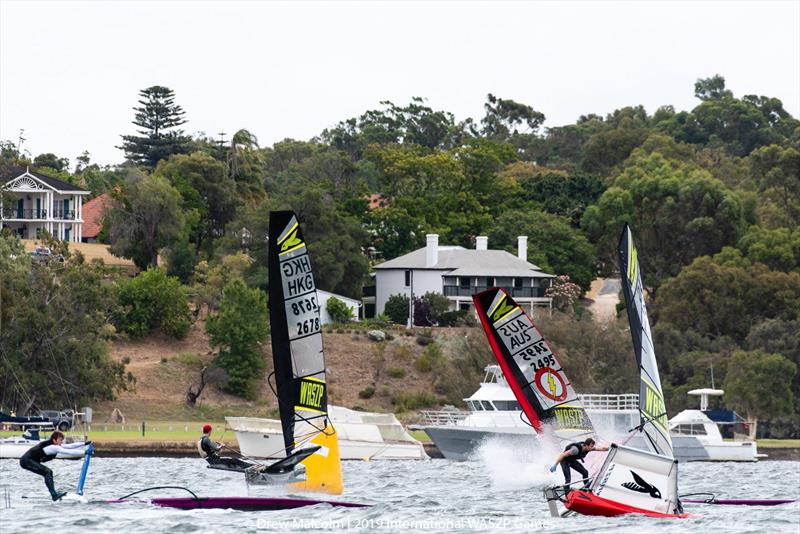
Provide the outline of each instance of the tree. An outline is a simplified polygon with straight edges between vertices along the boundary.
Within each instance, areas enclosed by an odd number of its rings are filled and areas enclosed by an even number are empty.
[[[680,330],[693,330],[703,335],[715,338],[727,336],[741,342],[746,336],[752,325],[767,319],[795,320],[800,316],[800,274],[771,271],[763,264],[752,264],[735,249],[728,248],[713,258],[705,256],[696,259],[675,277],[664,283],[659,292],[655,308],[658,321],[665,321]]]
[[[346,303],[334,297],[330,297],[326,304],[326,310],[334,323],[346,323],[352,320],[352,310],[348,307]]]
[[[218,161],[205,153],[195,152],[189,155],[176,155],[159,163],[154,174],[166,178],[181,195],[181,212],[193,214],[191,225],[188,229],[189,239],[199,250],[205,250],[210,256],[213,251],[213,241],[224,234],[226,225],[233,219],[237,205],[235,196],[236,185],[228,175],[225,163]]]
[[[396,294],[389,297],[384,307],[384,312],[394,324],[406,324],[409,316],[409,297],[406,295]]]
[[[34,266],[15,238],[0,235],[0,405],[21,413],[34,399],[39,406],[80,406],[92,401],[113,399],[115,392],[125,388],[124,365],[110,358],[110,340],[115,330],[108,322],[116,308],[114,288],[110,280],[113,276],[101,264],[84,262],[81,254],[71,255],[65,245],[58,250],[66,259],[62,262],[37,262]]]
[[[131,279],[120,281],[118,285],[118,301],[123,310],[117,315],[117,323],[121,329],[136,337],[142,337],[158,329],[171,336],[180,339],[186,336],[191,325],[186,290],[176,278],[167,276],[163,270],[158,268],[150,268]]]
[[[789,227],[800,225],[800,151],[794,147],[783,147],[776,145],[771,145],[754,150],[747,159],[750,170],[750,174],[758,187],[761,217],[770,228],[781,226]],[[769,208],[774,205],[774,209]]]
[[[482,127],[481,134],[487,137],[498,139],[507,139],[522,134],[535,134],[546,118],[544,114],[535,110],[531,106],[508,99],[502,99],[488,93],[487,102],[483,105],[486,113],[481,121]]]
[[[756,434],[755,427],[758,419],[768,419],[791,413],[794,405],[794,401],[791,387],[792,381],[797,371],[797,366],[782,355],[757,351],[737,351],[731,354],[724,384],[726,404],[735,410],[744,412],[750,425],[751,437],[754,438]]]
[[[130,176],[123,190],[113,195],[112,207],[107,211],[105,220],[108,230],[112,253],[119,256],[131,258],[140,269],[158,266],[158,254],[160,249],[170,244],[181,236],[183,229],[183,218],[180,208],[181,195],[161,176]]]
[[[695,96],[699,99],[704,101],[709,100],[717,100],[725,98],[732,98],[734,94],[729,90],[725,89],[725,78],[718,74],[717,74],[710,78],[698,79],[695,84]]]
[[[773,270],[788,271],[800,271],[800,229],[796,228],[792,231],[787,228],[781,228],[773,230],[764,229],[753,225],[739,241],[738,246],[747,258],[754,262],[763,263]]]
[[[691,164],[666,159],[659,152],[627,160],[623,170],[595,204],[587,208],[581,223],[589,238],[596,246],[608,269],[616,266],[616,246],[623,223],[630,223],[635,235],[645,285],[656,291],[662,280],[677,275],[681,268],[699,256],[718,253],[724,246],[735,245],[745,224],[744,209],[740,197],[706,171]]]
[[[521,235],[528,235],[527,259],[547,273],[568,275],[570,279],[587,291],[594,276],[595,253],[592,246],[581,232],[571,227],[569,221],[564,218],[532,208],[502,212],[492,225],[488,237],[493,246],[505,249],[517,255],[517,238]]]
[[[36,167],[46,167],[54,170],[58,172],[64,172],[69,170],[69,160],[66,158],[60,158],[51,153],[44,153],[35,157],[32,164]]]
[[[161,86],[153,86],[140,91],[139,107],[133,108],[136,113],[133,124],[139,127],[137,131],[140,135],[122,135],[123,143],[120,149],[124,150],[127,158],[132,161],[149,169],[153,169],[160,160],[167,158],[171,155],[189,152],[190,138],[184,135],[183,130],[177,128],[186,123],[185,113],[181,106],[175,104],[174,90]]]
[[[553,306],[559,311],[568,313],[572,311],[574,305],[578,300],[582,292],[580,286],[571,282],[570,277],[566,275],[562,275],[555,278],[551,286],[545,292],[545,296],[553,299]]]
[[[250,400],[256,399],[258,382],[265,367],[264,359],[261,353],[261,344],[268,335],[268,317],[266,295],[258,289],[250,289],[241,280],[233,279],[225,286],[218,313],[211,315],[206,322],[206,327],[212,346],[220,350],[214,362],[227,373],[227,381],[222,389]]]

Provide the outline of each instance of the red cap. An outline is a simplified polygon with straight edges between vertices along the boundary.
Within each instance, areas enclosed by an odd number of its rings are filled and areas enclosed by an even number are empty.
[[[209,424],[205,424],[202,429],[204,434],[210,433],[212,430],[212,426]]]

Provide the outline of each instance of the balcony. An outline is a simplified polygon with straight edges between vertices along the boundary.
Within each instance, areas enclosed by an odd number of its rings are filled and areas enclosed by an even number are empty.
[[[2,218],[7,220],[12,219],[42,220],[47,219],[47,210],[43,209],[29,209],[7,208],[2,211]]]
[[[545,287],[525,287],[517,288],[506,286],[499,286],[514,298],[545,298]],[[445,297],[468,297],[486,290],[490,287],[484,286],[476,286],[464,287],[457,285],[445,285],[443,288]]]
[[[362,289],[362,297],[364,298],[371,297],[375,297],[376,295],[376,286],[372,285],[374,286],[364,286]]]
[[[55,210],[54,215],[54,219],[69,220],[75,220],[75,210]]]

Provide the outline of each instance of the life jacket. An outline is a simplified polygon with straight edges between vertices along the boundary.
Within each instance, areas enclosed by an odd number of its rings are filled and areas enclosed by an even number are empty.
[[[565,452],[573,447],[577,447],[579,452],[578,456],[569,456],[566,460],[583,460],[590,451],[583,451],[584,442],[574,442],[566,446],[564,450]]]
[[[44,448],[53,444],[52,439],[48,439],[39,443],[24,453],[21,459],[28,459],[40,463],[47,462],[56,458],[56,455],[48,455],[44,452]]]
[[[201,457],[206,458],[217,454],[217,449],[216,449],[208,436],[204,435],[197,443],[198,447]]]

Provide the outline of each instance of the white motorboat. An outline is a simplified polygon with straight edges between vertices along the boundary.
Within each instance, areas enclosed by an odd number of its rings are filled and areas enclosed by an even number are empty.
[[[21,458],[24,453],[43,440],[38,437],[38,433],[31,434],[27,432],[21,435],[3,438],[0,438],[0,459],[16,459]],[[79,456],[67,456],[60,454],[55,459],[78,459],[83,457],[83,453]]]
[[[486,374],[477,391],[465,400],[470,411],[462,411],[455,408],[420,412],[420,423],[416,425],[426,432],[446,459],[467,460],[483,441],[491,438],[522,445],[536,439],[536,432],[523,418],[521,409],[499,366],[489,364],[485,369]],[[577,395],[597,428],[601,430],[603,435],[615,439],[624,439],[630,429],[639,424],[638,395],[634,394],[616,395]]]
[[[341,460],[423,459],[428,458],[421,443],[409,434],[393,414],[354,411],[343,407],[328,405],[328,413],[337,433]],[[253,458],[280,458],[285,456],[281,421],[274,419],[243,417],[226,417],[228,427],[234,431],[242,455]]]
[[[688,395],[697,395],[701,397],[701,403],[700,410],[684,410],[669,420],[669,429],[676,453],[680,451],[680,461],[755,461],[766,456],[757,452],[757,446],[755,442],[750,440],[736,441],[724,441],[717,423],[708,416],[708,396],[723,396],[724,390],[704,388],[688,391]]]

